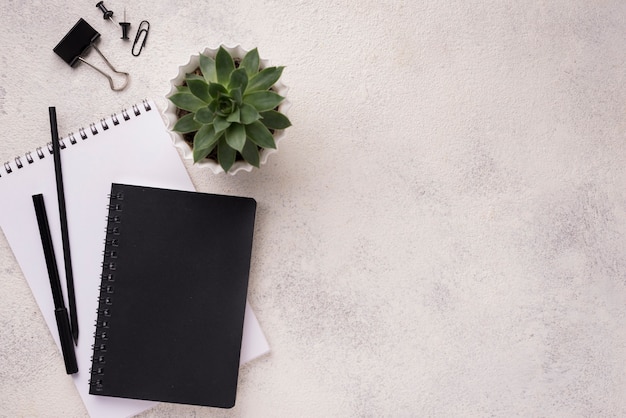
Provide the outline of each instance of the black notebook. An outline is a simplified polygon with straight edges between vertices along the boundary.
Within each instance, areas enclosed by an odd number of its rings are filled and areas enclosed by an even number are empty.
[[[234,406],[235,402],[256,205],[253,199],[247,198],[117,184],[113,184],[111,190],[96,332],[94,344],[90,385],[90,394],[228,408]]]

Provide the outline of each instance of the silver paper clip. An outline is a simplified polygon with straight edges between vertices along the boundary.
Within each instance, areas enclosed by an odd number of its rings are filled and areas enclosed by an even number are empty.
[[[133,44],[131,54],[136,57],[139,56],[145,45],[150,27],[149,21],[143,20],[139,25],[137,33]],[[141,45],[140,43],[139,48],[136,52],[136,47],[141,39]]]
[[[56,46],[53,50],[59,56],[69,65],[73,67],[79,62],[83,62],[103,75],[107,78],[111,89],[115,91],[122,91],[128,84],[130,76],[127,72],[117,71],[96,46],[95,43],[101,35],[83,19],[81,18]],[[115,87],[112,77],[100,69],[88,62],[82,56],[92,47],[102,58],[108,67],[115,73],[124,76],[124,82],[120,87]]]

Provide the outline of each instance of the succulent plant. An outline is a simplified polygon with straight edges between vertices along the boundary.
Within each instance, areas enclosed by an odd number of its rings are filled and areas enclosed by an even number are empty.
[[[235,61],[226,49],[220,47],[214,58],[203,54],[199,56],[199,71],[186,75],[185,81],[169,99],[176,107],[185,111],[175,124],[173,130],[182,134],[193,134],[193,159],[197,162],[213,154],[226,173],[238,158],[246,161],[255,167],[259,167],[260,150],[268,148],[277,148],[271,132],[291,126],[289,119],[276,108],[285,99],[271,89],[281,76],[284,67],[269,67],[261,69],[257,48],[250,51],[239,61]]]

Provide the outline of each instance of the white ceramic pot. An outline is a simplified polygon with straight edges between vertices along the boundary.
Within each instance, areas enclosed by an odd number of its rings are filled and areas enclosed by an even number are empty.
[[[183,139],[182,134],[172,131],[173,127],[178,119],[176,106],[168,99],[167,102],[167,107],[164,113],[168,129],[173,140],[175,146],[182,150],[184,158],[193,161],[193,152],[191,146]],[[200,54],[190,56],[188,63],[179,67],[178,75],[174,78],[170,80],[170,90],[166,97],[167,99],[176,92],[176,86],[182,85],[186,75],[195,71],[199,66],[199,58]],[[264,149],[260,151],[260,166],[264,165],[267,161],[270,155],[277,152],[279,143],[284,136],[284,130],[276,130],[273,134],[277,149]],[[197,166],[209,168],[215,174],[225,172],[216,160],[206,158],[196,163]],[[227,173],[233,175],[240,171],[250,171],[255,167],[244,161],[236,161]],[[231,47],[223,45],[223,48],[227,50],[234,59],[242,59],[248,51],[243,49],[240,45]],[[273,90],[281,96],[286,97],[288,87],[279,80],[273,85]],[[277,108],[281,113],[285,114],[290,106],[289,101],[285,98]],[[207,48],[201,53],[214,58],[219,48]],[[260,59],[260,69],[270,67],[268,60]]]

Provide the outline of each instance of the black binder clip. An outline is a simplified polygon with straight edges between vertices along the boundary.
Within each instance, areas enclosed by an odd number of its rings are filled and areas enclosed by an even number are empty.
[[[86,64],[100,73],[108,79],[111,89],[115,91],[123,90],[127,85],[130,77],[128,73],[116,70],[96,46],[95,43],[101,35],[83,19],[81,18],[74,26],[53,49],[55,53],[59,56],[69,65],[73,68],[79,61]],[[115,87],[112,77],[100,69],[86,61],[82,56],[92,47],[100,55],[106,64],[113,72],[124,76],[125,80],[123,84],[119,87]]]

